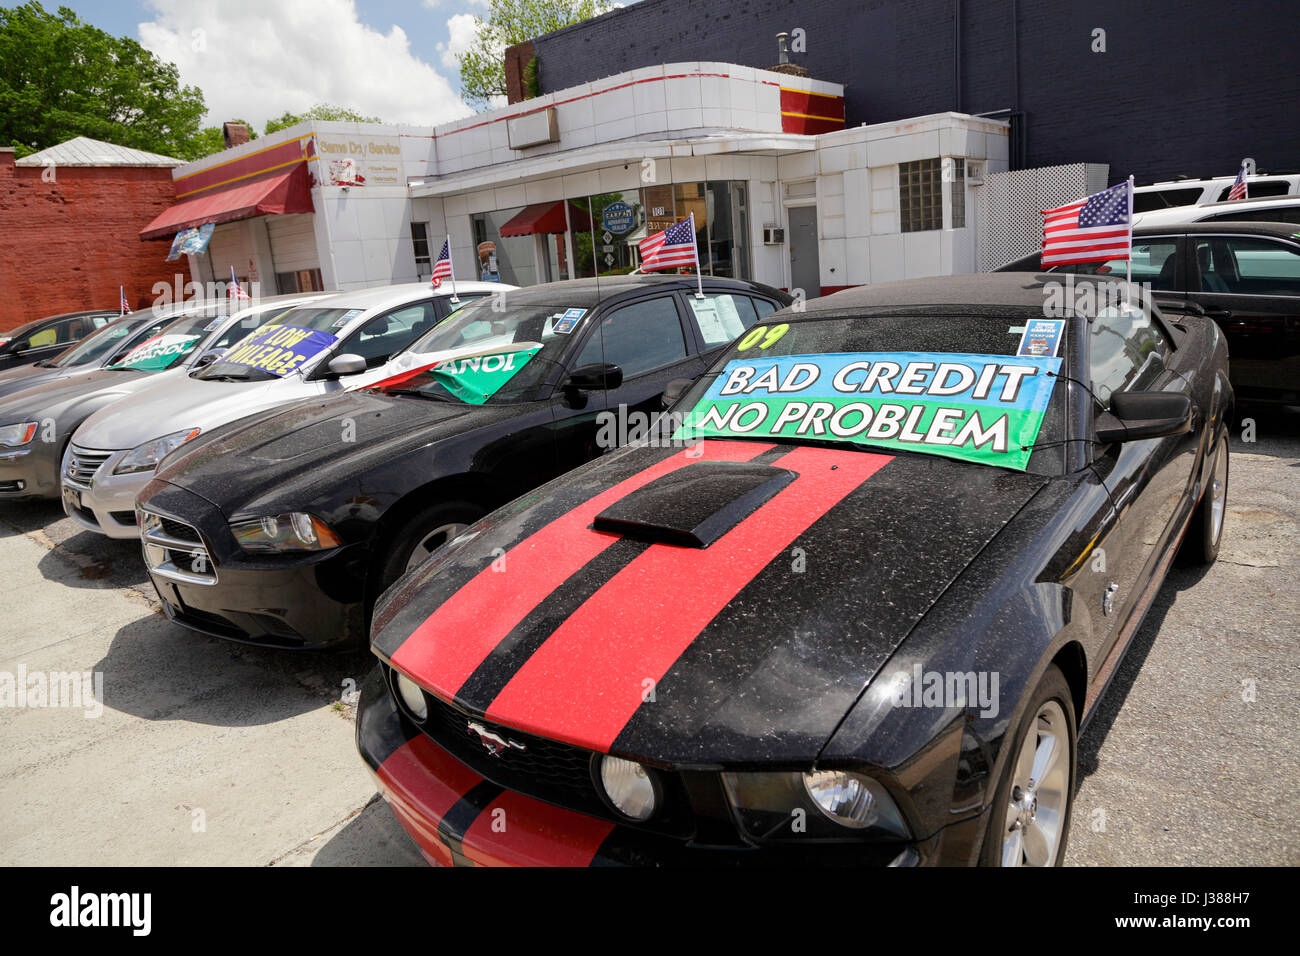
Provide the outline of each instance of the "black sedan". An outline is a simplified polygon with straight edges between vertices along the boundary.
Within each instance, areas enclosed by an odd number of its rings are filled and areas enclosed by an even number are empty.
[[[1219,325],[1227,340],[1233,384],[1241,401],[1300,404],[1300,226],[1289,223],[1215,221],[1135,228],[1131,267],[1123,259],[1056,266],[1049,272],[1097,275],[1112,281],[1123,280],[1131,269],[1133,282],[1147,283],[1161,302],[1177,302],[1183,308],[1202,311]],[[1000,271],[1038,272],[1040,256],[1036,253],[1001,267]]]
[[[53,358],[91,333],[106,326],[118,317],[117,313],[100,310],[89,310],[55,315],[31,321],[7,332],[0,332],[0,370],[27,365]]]
[[[605,456],[496,511],[390,589],[375,608],[372,647],[381,664],[363,685],[357,728],[359,750],[397,816],[430,861],[446,864],[1060,864],[1067,843],[1079,729],[1089,719],[1180,546],[1190,559],[1213,561],[1223,532],[1231,403],[1223,336],[1211,321],[1122,306],[1043,317],[1054,277],[1017,274],[927,279],[845,291],[769,317],[738,340],[684,394],[648,440]]]
[[[137,498],[145,560],[168,617],[188,627],[231,640],[294,648],[365,642],[369,607],[385,588],[489,511],[615,446],[660,411],[664,388],[672,379],[696,377],[736,335],[792,301],[783,292],[746,282],[708,278],[699,297],[690,277],[635,276],[551,283],[469,303],[411,346],[407,354],[437,357],[374,386],[251,416],[193,440],[167,462]]]

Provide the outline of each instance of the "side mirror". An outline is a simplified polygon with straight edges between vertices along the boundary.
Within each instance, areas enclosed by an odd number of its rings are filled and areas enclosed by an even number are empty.
[[[1103,443],[1123,442],[1172,436],[1186,433],[1191,430],[1193,421],[1193,405],[1189,396],[1178,393],[1135,391],[1118,393],[1112,396],[1110,413],[1101,413],[1096,424],[1097,440]]]
[[[228,351],[228,349],[220,348],[215,348],[204,353],[199,357],[195,363],[195,368],[202,368],[207,366],[222,358]]]
[[[665,409],[676,403],[680,398],[694,383],[696,379],[679,378],[668,381],[662,396],[662,405]]]
[[[623,379],[623,372],[619,365],[604,363],[593,363],[574,369],[570,374],[566,382],[566,387],[582,390],[608,390],[620,387]]]
[[[330,374],[341,376],[355,374],[366,371],[367,365],[365,358],[353,353],[343,353],[332,358],[327,365],[327,370]]]

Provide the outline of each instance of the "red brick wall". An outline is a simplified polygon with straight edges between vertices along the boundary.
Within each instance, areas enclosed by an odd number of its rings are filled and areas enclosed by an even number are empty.
[[[171,283],[175,272],[189,272],[185,260],[167,264],[169,241],[140,242],[138,231],[175,200],[170,169],[143,167],[55,167],[53,182],[42,181],[43,168],[13,166],[13,152],[0,152],[0,332],[45,315],[91,308],[117,309],[120,284],[133,309],[151,304],[153,283],[160,281]]]

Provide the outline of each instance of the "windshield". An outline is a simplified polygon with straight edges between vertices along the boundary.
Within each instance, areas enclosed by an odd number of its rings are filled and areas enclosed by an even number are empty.
[[[497,311],[489,298],[465,306],[414,343],[407,352],[414,355],[452,351],[459,354],[385,386],[389,392],[474,404],[505,404],[533,399],[538,385],[546,379],[589,310],[562,305],[522,304],[511,305],[506,312]]]
[[[71,367],[96,362],[108,356],[134,331],[147,319],[147,314],[139,317],[130,316],[116,321],[92,333],[54,359],[49,363],[53,367]]]
[[[277,378],[299,369],[310,359],[334,346],[342,329],[365,310],[360,309],[299,307],[286,310],[277,314],[268,312],[246,318],[240,324],[256,322],[247,334],[233,338],[226,354],[193,375],[196,379],[234,381],[262,381]]]
[[[794,443],[823,443],[925,453],[1042,474],[1061,474],[1063,462],[1065,320],[924,315],[841,318],[781,323],[779,314],[747,332],[683,395],[663,424],[678,438],[723,437]]]
[[[195,349],[206,335],[213,321],[213,317],[202,312],[176,320],[136,346],[107,368],[115,370],[159,371],[177,366]]]

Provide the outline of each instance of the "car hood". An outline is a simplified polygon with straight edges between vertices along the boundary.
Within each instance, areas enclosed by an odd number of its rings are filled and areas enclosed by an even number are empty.
[[[587,748],[683,767],[812,760],[878,670],[948,586],[1048,480],[1042,477],[931,456],[709,440],[698,451],[630,447],[585,466],[495,512],[387,592],[375,614],[373,649],[438,697],[496,724]]]
[[[115,371],[100,369],[84,374],[57,379],[16,392],[0,400],[0,424],[32,419],[40,420],[67,410],[92,406],[98,410],[105,403],[132,395],[151,384],[159,376],[169,372]]]
[[[90,364],[60,368],[39,367],[36,363],[8,369],[0,373],[0,398],[40,385],[89,373],[99,370],[97,365]]]
[[[394,396],[369,390],[341,392],[324,398],[299,402],[254,416],[205,442],[201,439],[169,460],[156,477],[200,495],[231,516],[272,495],[305,507],[316,485],[331,486],[355,477],[366,468],[364,462],[390,455],[394,446],[415,441],[421,445],[472,427],[476,417],[495,416],[493,408]],[[353,440],[343,440],[345,420],[349,421]]]
[[[270,407],[314,395],[316,388],[298,378],[248,382],[211,381],[182,375],[151,383],[127,400],[103,409],[88,418],[75,435],[77,444],[83,448],[109,450],[127,449],[176,431],[198,428],[203,432]]]

